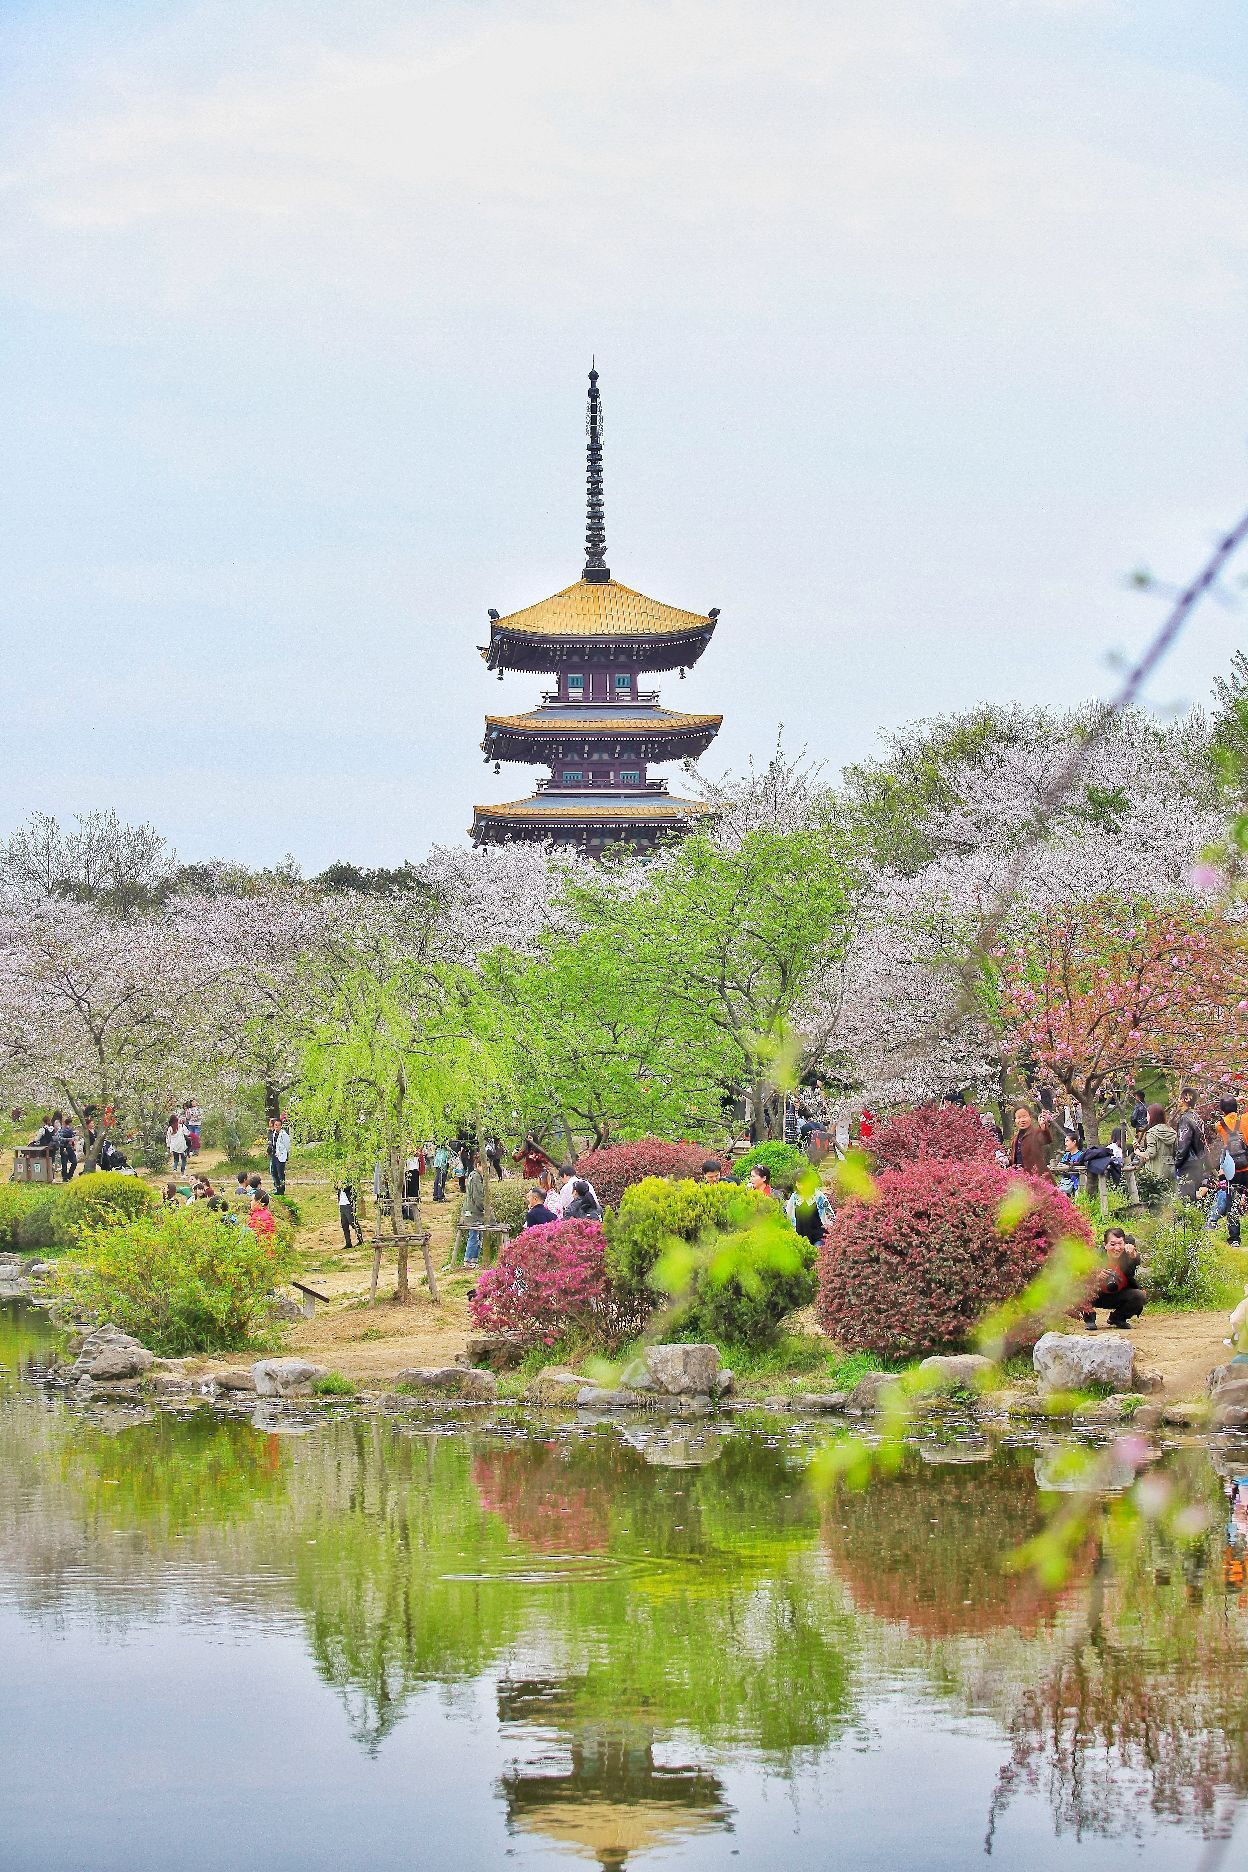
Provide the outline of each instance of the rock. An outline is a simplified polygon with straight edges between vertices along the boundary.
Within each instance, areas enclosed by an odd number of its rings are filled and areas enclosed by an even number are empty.
[[[1231,1360],[1212,1369],[1206,1381],[1207,1389],[1212,1393],[1226,1385],[1239,1382],[1248,1378],[1248,1357],[1238,1355]]]
[[[880,1371],[870,1371],[860,1379],[847,1400],[846,1409],[849,1413],[857,1415],[873,1414],[879,1409],[882,1397],[895,1383],[895,1375]]]
[[[570,1408],[576,1405],[579,1392],[586,1387],[586,1379],[566,1368],[546,1367],[529,1382],[523,1395],[523,1401],[528,1405],[540,1407]]]
[[[1248,1404],[1224,1404],[1219,1400],[1215,1400],[1212,1422],[1213,1428],[1218,1431],[1238,1431],[1248,1427]]]
[[[118,1345],[104,1346],[88,1358],[85,1350],[76,1363],[75,1370],[97,1382],[114,1382],[138,1378],[148,1371],[152,1363],[153,1355],[140,1345],[134,1344],[127,1346]]]
[[[274,1295],[268,1303],[268,1309],[272,1317],[281,1322],[291,1323],[301,1320],[304,1316],[301,1303],[289,1295]]]
[[[1209,1420],[1209,1405],[1203,1401],[1179,1401],[1166,1403],[1162,1408],[1162,1420],[1167,1425],[1179,1428],[1202,1428]]]
[[[707,1393],[691,1395],[681,1395],[676,1402],[680,1415],[689,1415],[699,1417],[709,1416],[714,1411],[714,1401]]]
[[[619,1384],[622,1388],[653,1393],[660,1389],[644,1358],[639,1357],[631,1361],[622,1372],[619,1379]]]
[[[1215,1408],[1227,1407],[1248,1404],[1248,1378],[1225,1381],[1212,1392],[1210,1401]]]
[[[935,1388],[980,1391],[996,1373],[995,1362],[985,1356],[974,1354],[930,1356],[921,1361],[918,1368],[920,1372],[927,1375],[927,1382]]]
[[[52,1264],[42,1261],[36,1261],[25,1266],[25,1274],[28,1279],[37,1280],[50,1277],[55,1271]]]
[[[576,1398],[577,1407],[583,1409],[632,1410],[652,1407],[655,1400],[653,1394],[627,1389],[609,1389],[583,1384]]]
[[[731,1369],[723,1368],[718,1373],[713,1383],[713,1394],[717,1399],[725,1397],[734,1391],[735,1383],[735,1376]]]
[[[497,1400],[497,1381],[493,1372],[452,1365],[432,1368],[412,1368],[399,1372],[396,1382],[399,1387],[411,1394],[452,1398],[462,1401],[478,1403],[491,1403]]]
[[[1137,1365],[1134,1370],[1133,1389],[1137,1392],[1149,1394],[1159,1392],[1164,1389],[1165,1380],[1163,1373],[1155,1368],[1141,1367]]]
[[[324,1368],[297,1357],[258,1360],[250,1369],[255,1391],[262,1397],[283,1397],[310,1394],[313,1382],[324,1375]]]
[[[159,1396],[187,1396],[193,1393],[194,1387],[190,1379],[162,1373],[150,1378],[150,1388],[153,1394]]]
[[[852,1394],[845,1389],[828,1394],[798,1394],[788,1401],[788,1408],[793,1411],[817,1415],[838,1414],[845,1410]]]
[[[1075,1426],[1091,1427],[1122,1423],[1131,1412],[1125,1399],[1119,1396],[1112,1396],[1106,1399],[1096,1400],[1079,1407],[1072,1413],[1072,1421]]]
[[[23,1263],[18,1255],[8,1252],[2,1252],[0,1256],[0,1277],[9,1278],[20,1277],[23,1271]]]
[[[719,1350],[713,1344],[654,1344],[645,1350],[645,1361],[652,1377],[661,1390],[673,1396],[709,1395],[720,1368]]]
[[[1134,1346],[1128,1338],[1107,1333],[1078,1336],[1047,1331],[1033,1349],[1033,1365],[1045,1389],[1051,1391],[1079,1391],[1101,1383],[1119,1390],[1130,1390],[1133,1384]]]
[[[1161,1427],[1164,1416],[1164,1407],[1158,1403],[1141,1405],[1132,1416],[1132,1428],[1143,1434],[1150,1435]]]
[[[258,1388],[256,1380],[251,1370],[243,1368],[231,1368],[206,1374],[206,1382],[210,1382],[217,1391],[231,1393],[243,1392],[255,1393]]]
[[[473,1334],[468,1338],[466,1352],[468,1363],[475,1367],[484,1367],[497,1371],[513,1369],[521,1364],[527,1348],[523,1339],[516,1335],[501,1332]]]

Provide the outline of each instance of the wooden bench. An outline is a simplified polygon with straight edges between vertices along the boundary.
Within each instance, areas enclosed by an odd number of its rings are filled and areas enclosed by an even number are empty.
[[[314,1317],[317,1304],[328,1304],[330,1297],[298,1280],[292,1279],[290,1285],[301,1295],[301,1305],[304,1318],[309,1320]]]
[[[478,1226],[461,1222],[456,1227],[447,1264],[448,1269],[455,1266],[463,1248],[466,1252],[466,1239],[469,1232],[478,1232],[482,1237],[482,1251],[481,1266],[488,1266],[497,1256],[497,1252],[509,1244],[512,1233],[512,1225],[503,1223],[485,1223]],[[495,1250],[491,1255],[489,1238],[492,1234],[500,1237]]]

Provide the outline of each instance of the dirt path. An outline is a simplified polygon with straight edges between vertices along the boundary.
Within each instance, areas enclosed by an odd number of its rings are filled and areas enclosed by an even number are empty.
[[[1227,1332],[1227,1312],[1210,1312],[1146,1313],[1132,1330],[1139,1365],[1161,1371],[1167,1398],[1197,1398],[1205,1394],[1207,1375],[1213,1367],[1226,1361],[1232,1354],[1222,1342]]]

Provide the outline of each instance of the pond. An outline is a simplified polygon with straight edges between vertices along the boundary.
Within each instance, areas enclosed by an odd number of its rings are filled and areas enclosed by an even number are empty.
[[[480,1427],[310,1412],[307,1425],[63,1403],[28,1382],[49,1338],[38,1314],[0,1306],[0,1863],[6,1872],[215,1872],[234,1862],[310,1872],[448,1865],[861,1868],[1114,1868],[1163,1851],[1167,1868],[1213,1868],[1248,1784],[1248,1615],[1243,1548],[1228,1521],[1222,1480],[1204,1450],[1174,1455],[1216,1519],[1191,1548],[1172,1550],[1151,1534],[1130,1564],[1111,1568],[1085,1543],[1062,1589],[1048,1596],[997,1562],[1039,1525],[1044,1450],[982,1447],[970,1434],[917,1448],[900,1472],[859,1495],[819,1496],[805,1482],[813,1430]]]

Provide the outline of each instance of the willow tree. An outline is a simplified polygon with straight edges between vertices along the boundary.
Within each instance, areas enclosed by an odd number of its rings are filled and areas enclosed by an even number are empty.
[[[321,978],[317,1017],[311,1022],[304,1052],[301,1106],[303,1121],[333,1147],[340,1162],[360,1176],[371,1163],[380,1166],[391,1196],[391,1223],[398,1242],[398,1299],[408,1302],[407,1246],[398,1220],[406,1158],[412,1147],[443,1123],[447,1111],[467,1112],[479,1105],[493,1067],[469,1016],[471,985],[460,966],[442,961],[437,949],[437,904],[416,901],[362,923],[353,940]]]

